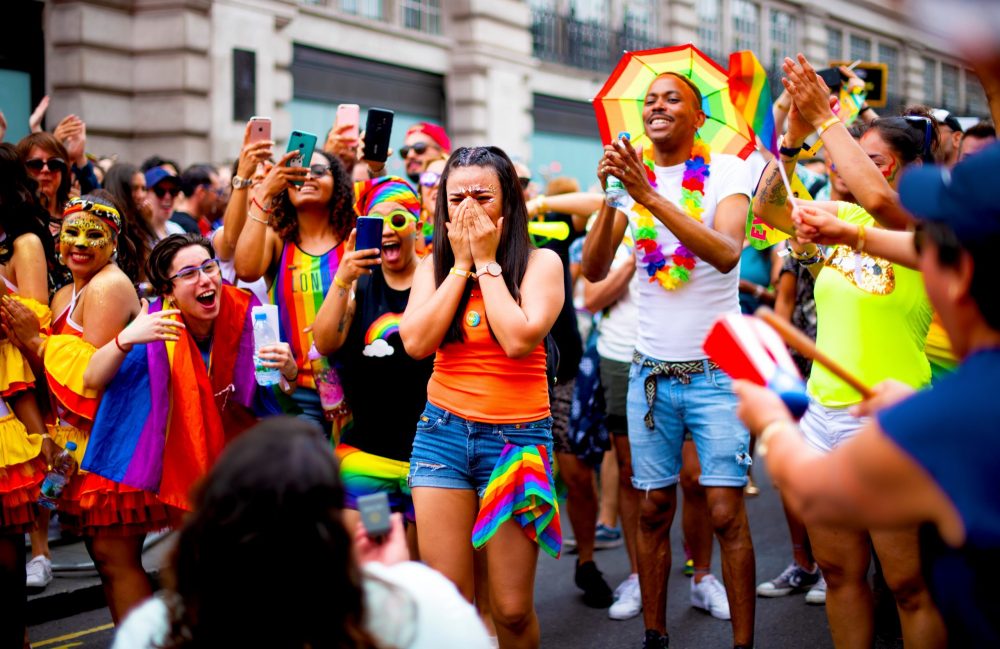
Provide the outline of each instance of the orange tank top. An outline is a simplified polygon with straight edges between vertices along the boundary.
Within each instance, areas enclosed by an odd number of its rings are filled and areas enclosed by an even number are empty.
[[[428,400],[433,404],[468,420],[487,423],[501,424],[537,421],[550,416],[546,369],[546,353],[543,341],[527,355],[520,358],[509,358],[500,345],[490,334],[483,298],[478,287],[474,287],[463,316],[464,342],[445,344],[436,353],[433,373],[428,384]]]

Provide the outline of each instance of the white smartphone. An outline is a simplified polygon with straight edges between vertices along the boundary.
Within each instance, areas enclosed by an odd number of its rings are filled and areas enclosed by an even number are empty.
[[[336,127],[339,128],[346,124],[352,127],[343,134],[356,141],[359,137],[360,107],[356,104],[339,104],[336,116]]]
[[[254,143],[271,140],[271,118],[255,116],[250,119],[250,131],[249,142]]]

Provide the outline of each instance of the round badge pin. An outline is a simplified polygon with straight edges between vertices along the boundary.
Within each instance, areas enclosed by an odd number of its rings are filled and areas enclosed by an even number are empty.
[[[481,321],[481,317],[479,313],[475,311],[468,311],[466,318],[466,322],[468,326],[473,327],[477,327]]]

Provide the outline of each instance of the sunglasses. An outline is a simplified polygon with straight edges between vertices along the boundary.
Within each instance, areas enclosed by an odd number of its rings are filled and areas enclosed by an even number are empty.
[[[410,213],[402,210],[398,210],[392,212],[388,215],[382,217],[385,221],[393,230],[398,231],[405,229],[410,222],[416,222],[417,219]]]
[[[923,116],[910,115],[904,116],[884,118],[884,120],[897,127],[906,127],[914,129],[922,133],[923,137],[922,144],[922,155],[926,160],[930,155],[933,142],[933,125],[931,120]]]
[[[431,171],[425,171],[419,175],[419,184],[424,187],[431,188],[438,186],[441,176],[439,173]]]
[[[315,178],[320,178],[329,173],[331,173],[331,165],[327,164],[314,164],[309,166],[309,175]]]
[[[169,278],[171,281],[177,279],[184,283],[193,283],[199,279],[201,272],[210,278],[215,278],[220,274],[221,270],[220,261],[214,258],[206,261],[199,266],[193,267],[186,267],[182,269],[177,273]]]
[[[519,177],[518,179],[520,183],[522,190],[527,190],[530,185],[532,179],[529,177]]]
[[[430,146],[436,146],[425,142],[419,142],[413,145],[406,145],[400,148],[399,153],[402,158],[407,158],[410,151],[412,150],[415,154],[420,155],[424,154]]]
[[[167,194],[169,193],[171,197],[176,197],[180,192],[180,188],[173,186],[169,187],[165,187],[158,185],[152,188],[153,193],[159,198],[163,198]]]
[[[67,165],[65,161],[58,157],[55,157],[44,160],[39,158],[27,160],[24,164],[27,169],[34,173],[39,173],[46,168],[53,173],[63,173],[67,171]]]

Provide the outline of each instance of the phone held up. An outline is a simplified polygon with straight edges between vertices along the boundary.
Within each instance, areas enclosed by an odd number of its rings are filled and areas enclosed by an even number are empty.
[[[378,108],[372,108],[368,110],[365,134],[364,159],[375,162],[385,162],[388,156],[389,143],[394,115],[394,111]]]
[[[268,117],[253,116],[250,120],[250,128],[249,143],[254,143],[271,140],[271,119]]]
[[[389,505],[388,496],[385,492],[377,492],[377,493],[360,496],[357,500],[357,505],[365,531],[370,539],[377,543],[383,542],[388,536],[391,530],[391,513]]]
[[[359,216],[356,221],[356,229],[357,233],[356,238],[355,250],[377,249],[381,251],[382,234],[384,222],[384,218],[377,216]]]
[[[317,141],[317,135],[310,133],[296,130],[292,132],[289,140],[287,152],[298,151],[299,155],[291,158],[288,163],[288,167],[297,167],[308,166],[311,162]],[[296,181],[295,185],[301,185],[303,181]]]
[[[344,126],[352,127],[342,134],[356,142],[359,137],[360,109],[359,105],[355,104],[339,104],[336,115],[336,125],[338,129]]]

